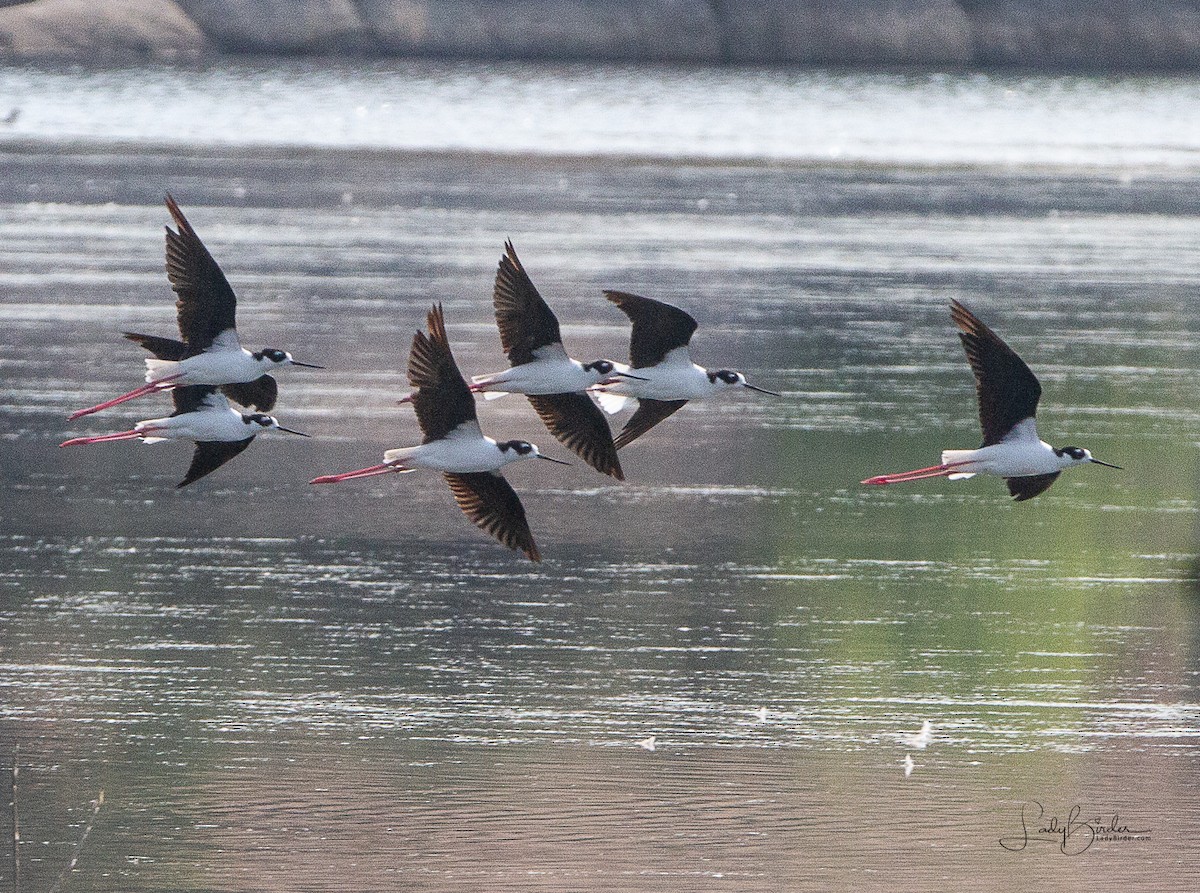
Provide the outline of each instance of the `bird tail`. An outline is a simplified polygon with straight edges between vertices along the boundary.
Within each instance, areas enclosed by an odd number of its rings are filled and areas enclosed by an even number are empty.
[[[969,464],[974,457],[976,450],[943,450],[941,456],[942,465],[957,465],[961,463],[962,470],[947,476],[949,480],[962,480],[971,478],[979,472]]]
[[[593,389],[589,392],[595,396],[604,412],[610,415],[618,413],[626,407],[634,398],[623,395],[612,393],[599,389]]]
[[[405,460],[414,455],[418,447],[405,447],[386,451],[384,455],[384,461],[388,464],[396,464],[398,473],[408,473],[416,470],[415,467],[410,467],[406,465]]]
[[[179,362],[154,358],[145,358],[146,369],[145,380],[148,383],[152,383],[162,380],[171,376],[178,372]]]

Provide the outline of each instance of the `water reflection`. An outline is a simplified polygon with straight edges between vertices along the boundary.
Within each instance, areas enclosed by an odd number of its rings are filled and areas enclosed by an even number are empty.
[[[1152,863],[1164,889],[1195,889],[1200,878],[1180,854],[1200,829],[1192,785],[1198,759],[1194,378],[1200,260],[1187,215],[1142,215],[1172,184],[1135,182],[1115,193],[1108,178],[636,164],[611,166],[464,158],[121,152],[83,148],[53,158],[17,151],[0,173],[1,438],[0,747],[19,740],[25,761],[26,890],[50,889],[100,787],[107,803],[70,889],[107,889],[688,889],[726,879],[740,890],[940,888],[969,872],[981,887],[1137,885]],[[512,237],[580,355],[622,354],[627,327],[598,294],[601,287],[627,287],[688,306],[701,321],[696,360],[726,359],[787,396],[691,405],[622,454],[631,481],[622,487],[582,468],[512,470],[547,559],[535,568],[476,534],[441,490],[416,476],[328,494],[304,484],[313,471],[368,462],[415,432],[410,412],[395,406],[407,341],[431,300],[445,300],[454,347],[484,370],[503,364],[487,298],[504,236]],[[119,330],[170,331],[174,314],[162,272],[160,195],[170,184],[240,291],[247,340],[312,346],[329,372],[285,380],[278,415],[319,436],[311,443],[267,442],[191,491],[172,491],[184,453],[164,447],[59,452],[68,410],[122,390],[142,359]],[[1083,442],[1129,470],[1080,469],[1030,505],[1012,505],[995,480],[871,490],[855,484],[872,471],[917,465],[978,438],[971,381],[945,310],[952,295],[974,307],[1029,359],[1048,390],[1038,423],[1053,442]],[[1009,855],[996,843],[1030,800],[1119,813],[1154,829],[1149,845],[1105,845],[1070,863]],[[485,405],[489,431],[549,442],[525,402],[511,398]],[[929,719],[936,734],[906,780],[899,737]],[[73,189],[92,167],[111,171],[82,204]],[[26,184],[40,176],[60,203],[27,204]]]

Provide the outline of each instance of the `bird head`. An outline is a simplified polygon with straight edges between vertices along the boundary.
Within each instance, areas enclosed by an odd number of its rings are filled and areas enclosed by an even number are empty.
[[[541,454],[537,446],[526,441],[520,440],[512,440],[496,444],[497,446],[510,462],[533,458],[542,459],[564,465],[569,465],[569,463]]]
[[[616,383],[618,379],[623,378],[645,381],[645,378],[631,374],[626,367],[608,359],[600,359],[583,365],[584,369],[594,375],[596,385],[606,385]]]
[[[242,421],[247,427],[252,436],[268,430],[274,430],[305,437],[311,436],[301,432],[281,426],[274,417],[260,413],[242,414]]]
[[[1112,468],[1120,469],[1121,467],[1094,458],[1087,449],[1071,446],[1053,449],[1059,459],[1063,468],[1092,463]]]
[[[288,365],[298,366],[308,368],[323,369],[324,367],[312,364],[296,361],[289,352],[276,348],[267,347],[251,355],[257,360],[276,368]]]
[[[718,388],[739,386],[774,396],[781,396],[779,393],[767,390],[748,383],[743,373],[730,370],[719,370],[707,372],[711,383]]]

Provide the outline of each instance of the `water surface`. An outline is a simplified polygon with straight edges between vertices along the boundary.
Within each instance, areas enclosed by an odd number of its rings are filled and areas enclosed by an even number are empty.
[[[1197,889],[1195,778],[1200,761],[1195,552],[1198,180],[1166,163],[1126,178],[1119,171],[713,161],[654,158],[579,157],[308,147],[180,146],[140,123],[136,141],[115,143],[58,123],[61,138],[31,131],[6,142],[0,180],[0,741],[20,744],[23,890],[48,891],[69,860],[98,790],[106,797],[68,890],[798,890],[1141,886],[1150,870],[1160,891]],[[599,290],[619,287],[685,305],[699,320],[694,359],[740,369],[783,399],[748,393],[689,406],[621,454],[630,480],[619,485],[581,466],[511,468],[546,560],[534,567],[467,525],[436,478],[414,475],[313,489],[310,476],[364,465],[419,435],[409,409],[395,406],[410,338],[433,300],[445,302],[450,338],[467,373],[503,367],[490,307],[491,279],[506,237],[560,316],[573,355],[624,357],[628,326]],[[132,387],[142,358],[120,331],[171,332],[173,303],[162,272],[163,192],[175,194],[239,292],[245,341],[286,347],[329,370],[284,372],[278,417],[314,439],[262,438],[228,467],[177,493],[191,450],[172,444],[57,449],[65,437],[116,429],[164,410],[159,398],[67,423],[67,412]],[[930,464],[940,449],[978,442],[971,378],[945,308],[952,297],[971,305],[1027,358],[1046,387],[1038,424],[1048,441],[1085,446],[1127,470],[1074,469],[1034,502],[1014,505],[994,479],[862,489],[863,476]],[[1123,826],[1149,839],[1014,843],[1023,806]],[[520,398],[480,404],[485,429],[559,450]],[[7,78],[72,79],[104,96],[106,77],[8,70]],[[188,78],[216,107],[215,73],[153,72],[159,79]],[[1128,84],[1063,80],[1058,87],[1116,98]],[[928,718],[935,738],[921,751],[902,741]],[[329,72],[283,67],[269,76],[321,80]],[[513,70],[447,68],[488,82]],[[995,107],[987,79],[969,101]],[[571,91],[570,71],[543,98]],[[708,79],[754,87],[723,71]]]

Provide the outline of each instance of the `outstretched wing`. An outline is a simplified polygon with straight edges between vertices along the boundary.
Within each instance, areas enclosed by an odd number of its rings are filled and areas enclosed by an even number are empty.
[[[1036,377],[1020,357],[998,336],[957,300],[951,302],[951,318],[960,330],[960,337],[975,377],[984,447],[997,444],[1019,423],[1035,416],[1042,389]]]
[[[495,281],[493,301],[502,346],[511,364],[515,366],[535,361],[534,350],[561,343],[561,335],[557,319],[537,290],[523,268],[510,241],[505,242],[506,255],[500,259]]]
[[[639,400],[639,407],[631,417],[615,440],[615,447],[619,450],[648,431],[662,421],[677,411],[686,404],[686,400],[663,401],[643,398]]]
[[[524,509],[517,495],[505,478],[493,472],[444,473],[444,477],[451,489],[460,508],[472,522],[509,548],[521,551],[532,561],[539,562],[541,557],[527,522]]]
[[[265,374],[250,382],[223,385],[220,389],[227,397],[244,406],[251,406],[262,412],[269,412],[276,404],[278,393],[278,386],[276,381],[272,376]]]
[[[206,405],[219,408],[223,404],[227,406],[224,397],[218,394],[216,386],[206,385],[179,386],[171,389],[171,396],[175,409],[171,416],[176,416],[204,409]]]
[[[123,332],[125,338],[138,344],[150,352],[158,359],[172,361],[178,361],[185,358],[187,347],[184,342],[174,339],[137,333]]]
[[[254,440],[254,436],[238,441],[197,441],[191,464],[185,477],[175,488],[181,488],[207,475],[239,454]]]
[[[177,296],[176,306],[179,329],[187,347],[187,356],[193,356],[206,350],[222,332],[236,328],[236,297],[221,269],[195,232],[172,197],[167,195],[166,204],[179,232],[166,228],[166,269],[169,281]]]
[[[454,360],[446,334],[442,306],[437,303],[427,315],[428,336],[419,330],[414,336],[408,364],[408,376],[410,384],[417,389],[412,401],[426,443],[443,438],[465,422],[477,422],[474,399]]]
[[[1010,477],[1005,479],[1009,491],[1015,501],[1023,501],[1033,498],[1048,489],[1062,472],[1054,472],[1049,474],[1015,477]]]
[[[619,291],[605,290],[604,295],[627,315],[632,323],[630,346],[631,364],[633,368],[642,368],[656,365],[672,350],[686,346],[697,327],[695,319],[681,309],[659,301]]]
[[[549,395],[527,395],[530,402],[549,431],[561,442],[580,456],[597,471],[624,480],[612,434],[603,413],[585,393],[562,393]]]

